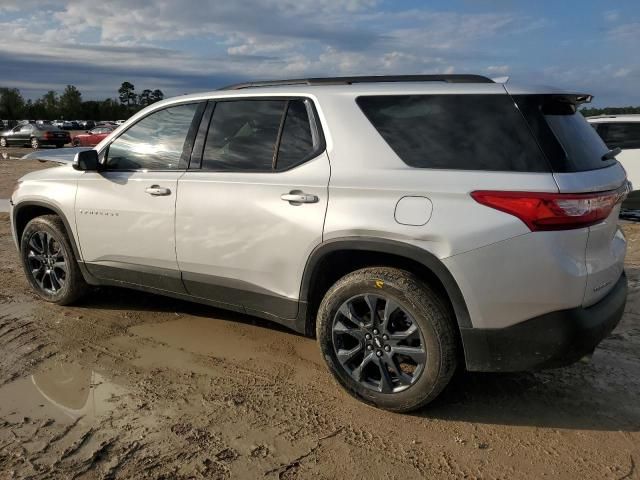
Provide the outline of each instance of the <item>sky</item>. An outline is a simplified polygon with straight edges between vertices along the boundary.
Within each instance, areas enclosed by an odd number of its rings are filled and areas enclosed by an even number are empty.
[[[67,84],[77,85],[86,100],[115,97],[122,81],[131,81],[138,91],[160,88],[168,96],[210,90],[238,81],[315,76],[441,73],[475,73],[495,77],[510,76],[510,82],[553,85],[595,95],[593,106],[640,106],[640,0],[535,0],[437,0],[431,1],[387,0],[0,0],[0,86],[19,88],[25,97],[35,99],[48,90],[62,91]]]

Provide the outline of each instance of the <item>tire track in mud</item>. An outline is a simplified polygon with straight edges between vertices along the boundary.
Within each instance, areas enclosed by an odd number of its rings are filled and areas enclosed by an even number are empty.
[[[4,304],[0,318],[0,350],[2,354],[0,358],[0,386],[5,384],[17,378],[27,370],[35,369],[38,365],[56,354],[55,347],[44,329],[34,322],[30,314],[30,308],[19,304]]]
[[[106,409],[93,416],[70,419],[49,417],[50,409],[27,416],[15,411],[9,420],[0,416],[0,474],[15,471],[17,477],[65,479],[124,478],[383,478],[541,478],[638,478],[633,462],[640,454],[640,415],[632,400],[640,391],[637,303],[639,270],[633,269],[629,309],[622,324],[602,346],[597,364],[519,376],[465,376],[463,393],[449,393],[445,402],[415,415],[394,415],[365,406],[351,399],[334,385],[317,357],[310,355],[310,341],[246,319],[161,298],[102,289],[76,307],[51,307],[27,294],[22,280],[0,280],[0,386],[48,368],[47,355],[55,356],[53,360],[92,366],[108,380],[90,381],[85,389],[100,392],[99,381],[113,381],[125,390],[101,399]],[[245,352],[201,351],[171,337],[205,317],[214,317],[199,335],[222,335],[223,340],[210,339],[216,346],[240,341]],[[141,334],[137,326],[147,324],[150,332],[176,320],[179,327],[161,339]],[[19,270],[15,261],[0,267],[0,274]],[[0,247],[8,242],[0,221]]]

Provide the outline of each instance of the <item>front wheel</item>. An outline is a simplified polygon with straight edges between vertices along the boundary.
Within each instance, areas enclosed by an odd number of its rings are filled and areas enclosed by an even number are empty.
[[[34,149],[38,149],[40,145],[39,141],[37,138],[33,137],[32,139],[31,137],[31,147]]]
[[[47,215],[32,219],[25,228],[21,238],[20,248],[22,264],[29,283],[38,295],[46,301],[62,305],[70,304],[77,300],[88,290],[88,286],[84,280],[62,222],[60,218],[54,215]]]
[[[456,369],[457,350],[453,316],[441,297],[417,277],[409,272],[392,268],[375,267],[355,271],[342,278],[327,292],[319,308],[317,322],[317,337],[325,362],[338,383],[356,398],[381,408],[398,412],[407,412],[422,407],[437,397],[448,383]]]

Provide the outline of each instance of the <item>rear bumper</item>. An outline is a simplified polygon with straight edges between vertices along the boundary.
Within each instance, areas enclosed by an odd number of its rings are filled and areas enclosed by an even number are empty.
[[[623,314],[627,296],[627,279],[624,272],[613,289],[599,302],[587,308],[581,307],[549,313],[505,328],[493,329],[463,328],[461,332],[467,369],[471,371],[520,371],[559,367],[570,364],[591,353],[596,347],[618,324]]]

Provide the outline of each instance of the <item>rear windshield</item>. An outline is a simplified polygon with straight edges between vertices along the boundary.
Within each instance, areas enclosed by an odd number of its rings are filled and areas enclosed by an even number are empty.
[[[363,96],[357,99],[358,104],[368,119],[397,155],[409,166],[420,168],[530,172],[550,172],[549,165],[514,102],[508,95],[451,95],[419,95]]]
[[[549,161],[554,172],[577,172],[604,168],[614,164],[616,159],[602,160],[603,156],[609,150],[598,134],[577,110],[576,106],[569,98],[558,95],[525,95],[513,97],[530,126],[533,133]]]

